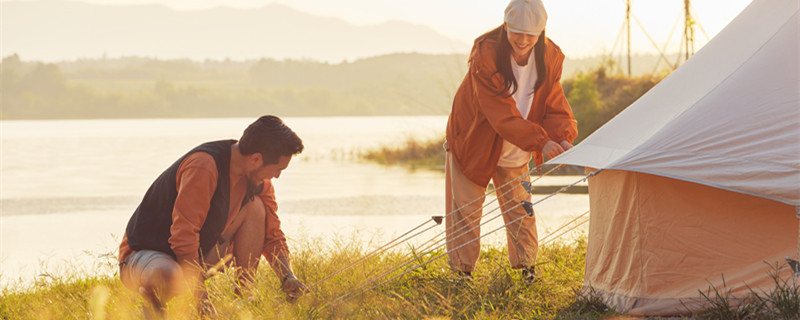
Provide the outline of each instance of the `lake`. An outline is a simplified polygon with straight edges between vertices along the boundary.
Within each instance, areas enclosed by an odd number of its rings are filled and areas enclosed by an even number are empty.
[[[86,272],[106,263],[114,256],[128,219],[152,181],[167,167],[191,148],[202,142],[223,139],[237,139],[245,127],[255,119],[248,118],[223,119],[160,119],[0,121],[0,135],[2,139],[0,162],[0,287],[15,283],[29,283],[37,276],[47,273]],[[307,243],[308,239],[327,241],[346,239],[364,242],[366,246],[377,247],[436,215],[444,215],[444,172],[383,166],[358,160],[358,153],[383,146],[399,145],[411,137],[418,140],[442,137],[447,120],[446,116],[416,116],[411,117],[316,117],[283,119],[304,141],[305,149],[274,182],[283,229],[289,238],[291,248]],[[535,205],[540,237],[588,210],[588,195],[561,194]],[[566,185],[582,178],[573,176],[547,176],[533,185]],[[490,245],[505,243],[504,232],[488,235],[483,243]],[[497,219],[482,229],[487,232],[503,224]],[[435,229],[418,237],[425,241],[442,230]],[[534,201],[545,196],[534,194]]]

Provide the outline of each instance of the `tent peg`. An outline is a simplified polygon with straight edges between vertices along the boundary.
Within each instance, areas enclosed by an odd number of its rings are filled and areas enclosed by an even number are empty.
[[[794,273],[794,276],[800,276],[800,261],[794,259],[788,258],[790,257],[785,257],[785,259],[790,267]]]

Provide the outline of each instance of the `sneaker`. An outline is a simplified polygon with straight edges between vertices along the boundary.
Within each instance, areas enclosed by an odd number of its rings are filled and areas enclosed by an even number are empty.
[[[201,301],[199,306],[200,318],[202,319],[215,318],[218,316],[218,312],[211,302],[209,300],[205,299],[206,300]]]
[[[457,278],[458,276],[459,280],[468,281],[472,281],[473,279],[471,272],[465,271],[461,271],[457,270],[455,271]]]
[[[141,307],[141,311],[142,313],[143,319],[148,320],[160,320],[165,319],[165,314],[164,309],[156,307],[145,302]]]
[[[536,267],[524,267],[521,272],[523,281],[530,284],[531,283],[538,282],[537,269]]]

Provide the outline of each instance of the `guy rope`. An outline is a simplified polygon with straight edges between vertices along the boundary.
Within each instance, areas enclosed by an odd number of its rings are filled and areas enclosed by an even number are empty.
[[[460,207],[450,212],[445,216],[435,216],[400,236],[392,240],[380,247],[375,249],[361,258],[351,263],[316,282],[309,286],[310,290],[327,280],[343,272],[356,266],[377,255],[395,247],[400,244],[410,240],[430,230],[440,224],[448,216],[466,207],[479,200],[483,200],[494,191],[488,191],[481,196],[474,199]],[[431,246],[438,244],[442,239],[435,242],[427,248],[424,246],[448,231],[449,227],[445,230],[435,235],[430,239],[419,246],[424,251]],[[437,223],[407,238],[400,241],[405,236],[427,224],[432,221]],[[533,182],[537,181],[543,177],[564,166],[565,165],[559,165],[546,172],[544,175],[536,178]],[[522,179],[526,175],[522,175],[495,189],[499,189],[516,181]],[[496,198],[486,203],[480,210],[484,209],[498,199]],[[482,217],[487,215],[498,209],[496,209],[483,213]],[[461,231],[466,225],[460,228],[455,230],[454,233]],[[472,215],[479,210],[476,210],[467,215],[467,217]],[[512,190],[511,189],[503,193],[503,196]],[[527,175],[537,168],[535,168],[525,174]],[[459,233],[457,237],[462,236]],[[496,217],[490,220],[494,220]]]
[[[419,250],[414,250],[403,257],[401,262],[379,271],[377,276],[372,277],[359,286],[343,294],[322,306],[326,306],[332,303],[341,303],[353,297],[367,292],[390,281],[401,277],[473,242],[481,239],[513,224],[526,217],[534,216],[533,206],[538,204],[558,194],[600,172],[595,171],[568,185],[534,202],[522,201],[488,219],[482,223],[467,230],[463,230],[467,225],[453,231],[454,239],[473,231],[502,216],[508,212],[521,206],[525,209],[527,215],[523,215],[506,223],[501,226],[483,234],[478,237],[418,264],[390,278],[380,281],[397,271],[409,265],[427,255],[443,247],[448,243],[440,244],[445,238],[433,241],[448,231],[447,229],[437,234],[419,246]],[[435,216],[409,231],[342,268],[311,285],[309,288],[314,288],[323,282],[400,244],[408,241],[437,226],[445,218],[477,201],[482,200],[491,193],[500,191],[506,186],[523,178],[539,168],[537,165],[526,173],[490,191],[462,206],[448,213],[444,216]],[[550,237],[565,227],[588,214],[587,211],[544,237],[540,243],[541,246],[573,230],[588,221],[588,218],[554,237]],[[481,208],[471,212],[468,216],[484,208],[514,189],[510,188],[501,194],[497,194],[495,198]],[[436,223],[431,226],[408,237],[408,235],[426,225],[432,221]],[[534,182],[565,165],[559,165],[532,181]],[[524,180],[521,184],[528,192],[532,192],[531,184]],[[497,210],[499,207],[483,213],[482,218]]]

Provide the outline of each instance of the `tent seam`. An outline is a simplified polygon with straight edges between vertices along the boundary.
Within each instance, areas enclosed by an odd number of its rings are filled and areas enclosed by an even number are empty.
[[[635,191],[636,207],[636,216],[638,228],[639,237],[639,258],[640,262],[639,267],[640,269],[638,282],[643,284],[644,289],[643,292],[640,292],[640,295],[647,291],[648,283],[644,283],[644,264],[643,257],[642,248],[644,248],[643,243],[643,236],[641,218],[641,210],[640,199],[639,195],[640,191],[639,179],[638,175],[634,175],[635,183],[636,187]]]
[[[713,153],[693,151],[684,151],[671,149],[638,148],[628,151],[640,153],[645,152],[653,154],[683,155],[702,156],[714,159],[729,159],[758,164],[764,163],[779,167],[791,169],[798,169],[796,166],[783,164],[775,161],[752,159],[742,156],[739,157],[729,156],[723,153]]]
[[[708,186],[720,189],[753,196],[779,202],[792,206],[800,206],[800,203],[795,203],[790,200],[787,200],[771,196],[769,196],[732,188],[704,181],[668,174],[646,170],[638,169],[615,167],[608,167],[603,169],[636,172],[648,174],[665,177],[673,179],[685,181]]]

